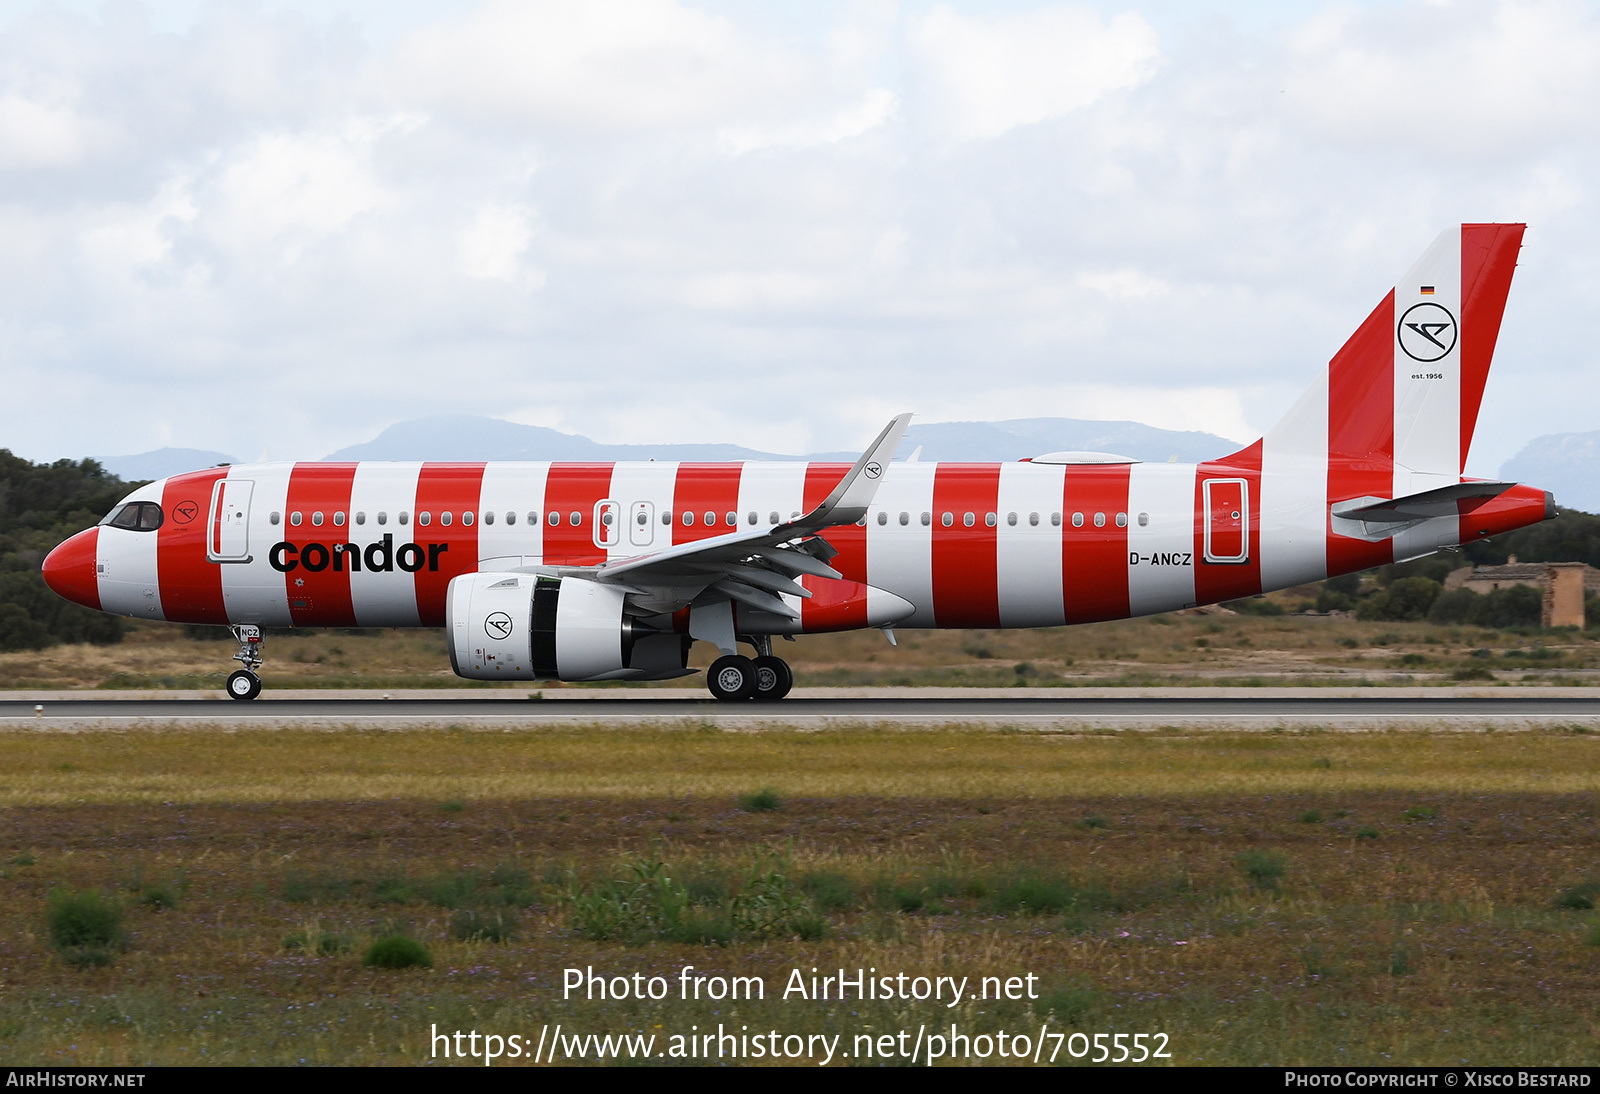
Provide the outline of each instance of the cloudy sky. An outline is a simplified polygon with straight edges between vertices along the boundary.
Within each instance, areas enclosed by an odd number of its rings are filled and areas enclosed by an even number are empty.
[[[1252,440],[1280,414],[1437,232],[1459,220],[1521,220],[1531,224],[1472,458],[1483,475],[1539,433],[1600,428],[1596,246],[1600,246],[1600,6],[1579,2],[1176,3],[600,0],[36,3],[0,1],[0,445],[34,459],[122,454],[169,445],[312,459],[403,419],[450,411],[488,414],[612,441],[720,441],[790,452],[861,445],[896,410],[940,420],[1049,416],[1123,418]]]

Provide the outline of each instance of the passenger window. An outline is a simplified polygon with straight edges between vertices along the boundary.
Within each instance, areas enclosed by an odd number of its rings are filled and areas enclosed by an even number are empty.
[[[877,516],[877,523],[881,526],[887,525],[888,521],[888,514],[884,511],[880,511]]]
[[[464,511],[461,518],[463,526],[471,526],[474,524],[475,516],[471,511]],[[491,516],[491,522],[492,520],[492,513]]]
[[[1051,522],[1052,526],[1060,527],[1062,518],[1060,512],[1055,512],[1051,514]]]
[[[695,519],[693,512],[685,512],[683,515],[683,523],[686,527],[694,525]]]
[[[547,518],[549,524],[552,528],[560,526],[560,514],[556,511],[550,511]]]
[[[376,523],[381,526],[386,525],[388,517],[386,511],[379,511],[376,515]]]
[[[947,511],[948,512],[943,513],[941,520],[944,527],[951,527],[954,522],[953,514]]]
[[[408,511],[401,510],[398,514],[398,523],[403,526],[408,525],[409,517]]]
[[[577,511],[572,511],[569,516],[569,522],[573,527],[577,527],[581,526],[582,518],[581,512]]]
[[[290,525],[297,527],[302,524],[303,520],[301,512],[297,511],[293,511],[290,515]]]
[[[270,513],[269,520],[271,525],[276,526],[280,524],[281,516],[279,512],[274,511]]]
[[[453,514],[449,511],[443,511],[440,516],[440,524],[443,526],[450,526],[453,522]]]
[[[902,511],[899,516],[899,524],[906,527],[909,523],[909,513]]]
[[[493,525],[495,518],[495,514],[491,511],[485,511],[483,518],[484,525]]]
[[[776,511],[770,511],[768,518],[768,523],[774,525],[780,523],[780,514]]]
[[[513,511],[508,511],[505,515],[505,524],[514,526],[516,523],[516,513]]]
[[[417,517],[417,521],[420,526],[426,527],[431,525],[432,519],[431,511],[420,511]],[[403,516],[402,517],[402,523],[404,523]]]
[[[726,512],[724,520],[726,525],[730,527],[735,527],[737,524],[737,513],[731,511],[727,513]]]
[[[1149,514],[1146,512],[1141,512],[1138,516],[1138,522],[1139,526],[1144,527],[1148,526],[1149,522]]]
[[[355,515],[355,522],[358,526],[366,524],[366,515],[364,511],[358,511]]]
[[[1037,526],[1041,520],[1038,512],[1031,512],[1029,515],[1029,522],[1030,526]]]
[[[324,522],[324,514],[320,511],[315,511],[312,515],[312,525],[316,527],[322,526]]]
[[[1084,524],[1084,515],[1080,512],[1075,512],[1072,517],[1072,526],[1075,528],[1081,528]]]
[[[1126,528],[1128,524],[1128,518],[1126,513],[1118,513],[1116,516],[1116,526],[1120,528]]]
[[[1106,520],[1104,513],[1097,512],[1094,516],[1094,526],[1097,528],[1101,528],[1105,526]]]
[[[973,527],[975,523],[975,517],[973,513],[968,512],[964,514],[963,521],[965,527]]]
[[[998,522],[997,519],[997,514],[991,512],[986,514],[985,521],[987,527],[996,527]],[[1015,524],[1015,518],[1013,513],[1011,523]]]
[[[648,526],[648,512],[644,509],[640,509],[636,515],[636,524],[641,527]]]
[[[713,526],[716,522],[716,517],[714,512],[705,512],[705,526]]]
[[[663,510],[661,514],[661,523],[664,525],[669,525],[672,523],[673,515],[671,510]]]
[[[923,526],[931,526],[931,514],[928,512],[923,512],[920,519]]]
[[[1016,526],[1018,523],[1018,514],[1015,512],[1010,512],[1007,516],[1007,522],[1009,526]]]
[[[344,526],[346,519],[344,511],[337,511],[334,516],[334,525],[340,527]]]

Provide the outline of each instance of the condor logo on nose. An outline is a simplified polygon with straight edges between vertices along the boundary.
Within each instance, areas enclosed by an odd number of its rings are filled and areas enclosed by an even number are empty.
[[[347,560],[351,572],[360,572],[364,567],[371,572],[391,572],[396,568],[406,572],[416,572],[425,568],[432,573],[439,570],[439,557],[449,549],[447,543],[430,543],[425,546],[409,541],[395,548],[392,534],[385,534],[380,540],[365,547],[349,543],[326,544],[315,542],[299,545],[284,541],[274,544],[268,554],[270,565],[277,571],[287,573],[301,567],[310,572],[321,572],[331,567],[336,572],[344,572]]]

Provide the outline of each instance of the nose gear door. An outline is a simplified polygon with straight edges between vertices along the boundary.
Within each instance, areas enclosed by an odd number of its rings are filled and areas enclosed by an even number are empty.
[[[252,480],[224,478],[217,481],[213,491],[207,537],[207,559],[212,562],[250,562],[249,545],[249,523],[250,503],[254,484]]]

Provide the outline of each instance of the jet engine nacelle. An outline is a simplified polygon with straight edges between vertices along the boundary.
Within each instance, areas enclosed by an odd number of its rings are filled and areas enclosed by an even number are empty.
[[[579,578],[492,572],[461,575],[450,582],[447,592],[446,615],[451,663],[456,674],[469,679],[502,680],[553,678],[570,681],[617,679],[664,679],[688,674],[687,659],[691,639],[686,635],[649,632],[624,614],[624,593],[614,587]]]

